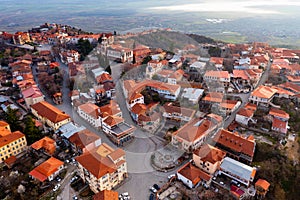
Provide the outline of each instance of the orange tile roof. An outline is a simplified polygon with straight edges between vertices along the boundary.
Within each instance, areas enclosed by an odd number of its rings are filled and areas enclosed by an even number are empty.
[[[88,102],[88,103],[83,104],[78,107],[81,110],[91,116],[95,118],[96,120],[100,115],[100,107],[92,103]]]
[[[183,176],[189,180],[192,181],[193,185],[195,185],[201,181],[203,180],[205,181],[209,181],[211,179],[211,175],[208,174],[197,167],[193,165],[191,164],[193,163],[188,163],[183,166],[183,167],[179,169],[177,173],[181,174]]]
[[[195,110],[183,107],[180,107],[172,105],[172,103],[167,103],[163,105],[164,111],[168,113],[178,113],[183,115],[184,116],[191,117],[191,119],[194,115],[196,111]]]
[[[287,131],[287,124],[288,122],[280,120],[276,118],[274,118],[272,122],[272,127],[275,128],[280,129],[280,132],[286,133]]]
[[[131,112],[133,112],[133,113],[138,115],[145,114],[145,113],[147,110],[147,106],[145,104],[137,103],[131,108]]]
[[[121,157],[125,156],[125,151],[122,149],[119,148],[115,150],[110,153],[109,156],[113,161],[115,161]]]
[[[140,92],[148,86],[149,87],[150,87],[162,90],[168,91],[173,94],[177,92],[180,89],[180,85],[178,85],[170,84],[153,80],[144,80],[140,82],[136,82],[132,80],[128,80],[124,81],[124,86],[125,88],[128,92],[128,96],[129,100],[130,98],[133,94],[137,92],[138,93]]]
[[[296,93],[300,93],[300,86],[296,84],[290,82],[286,82],[277,86],[280,87],[281,87]]]
[[[276,89],[272,89],[271,87],[261,85],[252,92],[251,96],[255,96],[260,98],[264,98],[268,99],[272,97],[277,91]]]
[[[222,117],[218,115],[213,113],[210,113],[206,116],[208,117],[215,120],[218,124],[219,123],[223,122],[223,118]]]
[[[223,64],[224,58],[218,57],[211,57],[210,60],[211,63],[219,64]]]
[[[193,142],[201,137],[206,134],[207,134],[207,131],[212,128],[213,125],[214,127],[214,123],[207,119],[200,120],[198,119],[193,119],[182,127],[177,131],[172,134],[176,136],[185,140],[189,142]],[[201,123],[200,124],[200,125],[197,124]]]
[[[46,150],[46,152],[47,152],[52,155],[55,152],[56,148],[56,142],[52,139],[48,137],[45,137],[41,139],[32,144],[31,146],[33,149],[38,150],[42,148]]]
[[[212,71],[208,71],[204,74],[204,78],[205,77],[209,76],[210,77],[225,78],[230,79],[230,75],[228,71],[216,71],[210,70]]]
[[[104,143],[100,145],[97,149],[94,149],[90,151],[88,151],[81,155],[75,158],[81,165],[98,179],[108,173],[112,173],[117,171],[117,165],[113,163],[113,162],[109,157],[110,154],[115,150],[111,148],[111,147]]]
[[[69,139],[70,142],[74,144],[81,149],[83,149],[88,145],[94,142],[99,139],[100,139],[100,136],[99,136],[87,129],[85,129],[83,130],[78,132],[72,135]]]
[[[224,95],[223,93],[215,92],[209,92],[203,99],[203,101],[213,102],[220,103],[223,101],[223,97]]]
[[[105,190],[101,191],[93,196],[93,200],[119,200],[118,193],[118,192],[111,190]]]
[[[253,110],[248,109],[244,108],[241,108],[238,112],[237,114],[243,116],[248,117],[248,118],[253,116],[255,111]]]
[[[66,114],[57,108],[45,101],[41,101],[43,102],[36,103],[30,107],[36,111],[37,111],[38,115],[39,115],[50,120],[51,122],[56,123],[63,121],[70,118],[70,116]]]
[[[225,100],[220,103],[220,107],[232,110],[236,105],[238,102],[239,101],[233,100]]]
[[[9,124],[7,122],[0,120],[0,127],[7,127],[8,126],[9,128]]]
[[[48,177],[53,174],[57,171],[58,171],[59,167],[60,167],[65,163],[53,157],[52,157],[47,160],[32,170],[29,174],[43,182],[45,180],[44,177]],[[40,177],[43,177],[43,179],[40,179]]]
[[[270,183],[267,181],[263,179],[258,179],[258,180],[255,184],[256,187],[260,187],[266,191],[269,189]]]
[[[2,136],[0,136],[0,147],[2,147],[6,145],[11,143],[12,142],[17,140],[23,137],[25,137],[25,135],[19,131],[14,131],[16,132],[13,132],[9,134]]]
[[[233,70],[233,74],[234,78],[240,78],[244,80],[249,80],[250,78],[246,71],[244,70]]]
[[[122,117],[114,116],[108,116],[103,122],[112,127],[113,126],[117,125],[125,121],[124,120]]]
[[[105,114],[106,115],[115,115],[120,113],[121,111],[119,106],[115,100],[110,100],[109,104],[105,105],[100,107],[101,116],[104,117],[104,112]]]
[[[100,83],[101,84],[106,81],[113,81],[113,79],[109,73],[104,73],[106,72],[103,73],[97,77],[96,76],[97,83]]]
[[[139,98],[143,97],[144,96],[140,93],[136,92],[135,93],[134,92],[130,98],[130,101],[132,101]]]
[[[208,144],[206,144],[199,148],[200,149],[195,150],[193,154],[200,157],[200,159],[204,162],[209,162],[213,164],[215,164],[217,162],[221,162],[224,158],[226,155],[227,154],[223,151],[219,149]]]
[[[300,82],[300,76],[290,75],[285,77],[291,82]]]
[[[238,135],[226,130],[222,129],[216,134],[215,138],[214,136],[214,141],[230,149],[239,153],[243,153],[247,155],[253,157],[254,155],[255,143],[256,142],[252,140],[248,140]]]
[[[290,118],[289,114],[282,110],[274,108],[271,108],[269,112],[269,116],[270,115],[277,117],[288,119]]]

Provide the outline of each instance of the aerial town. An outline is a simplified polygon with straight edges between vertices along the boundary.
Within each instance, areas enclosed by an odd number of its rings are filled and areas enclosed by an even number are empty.
[[[197,36],[193,44],[173,45],[168,49],[148,45],[138,42],[140,38],[179,34],[169,29],[152,30],[136,33],[119,34],[115,31],[110,33],[91,33],[66,25],[45,23],[25,32],[9,33],[0,31],[0,199],[54,199],[133,200],[212,199],[297,199],[297,186],[299,178],[299,149],[300,112],[298,108],[300,101],[300,50],[273,47],[263,42],[240,44],[217,42],[197,42]]]

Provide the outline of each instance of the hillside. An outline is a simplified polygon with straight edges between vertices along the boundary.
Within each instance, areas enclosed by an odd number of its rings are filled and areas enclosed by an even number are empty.
[[[216,42],[212,39],[202,36],[191,34],[193,35],[188,35],[180,32],[166,31],[156,31],[158,32],[154,32],[147,34],[140,34],[136,36],[129,37],[128,39],[134,41],[139,44],[141,44],[155,48],[159,48],[171,51],[173,51],[176,49],[183,49],[186,45],[191,44],[197,46],[199,45],[199,42],[204,43],[214,43]]]

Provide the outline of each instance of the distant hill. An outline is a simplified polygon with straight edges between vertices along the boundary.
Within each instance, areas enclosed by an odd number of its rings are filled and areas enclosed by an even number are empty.
[[[129,37],[128,39],[134,41],[136,42],[134,43],[142,44],[151,47],[156,48],[160,48],[165,50],[174,51],[174,49],[178,48],[179,49],[183,49],[186,45],[191,44],[197,46],[201,43],[216,43],[213,39],[193,34],[188,35],[180,32],[168,31],[156,31],[158,32],[154,32],[147,34],[140,34],[136,36]]]
[[[215,41],[214,39],[204,36],[196,34],[188,34],[186,35],[193,39],[199,43],[205,43],[214,44],[218,42],[219,41]]]

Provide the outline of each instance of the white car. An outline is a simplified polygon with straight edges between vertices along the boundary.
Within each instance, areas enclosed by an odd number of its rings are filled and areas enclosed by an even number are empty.
[[[53,189],[54,192],[58,190],[59,189],[61,185],[59,184],[57,184]]]
[[[176,176],[175,174],[170,174],[168,177],[169,180]]]
[[[150,192],[151,191],[154,193],[158,192],[157,191],[153,186],[150,188]]]

